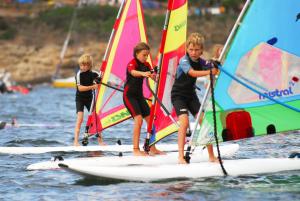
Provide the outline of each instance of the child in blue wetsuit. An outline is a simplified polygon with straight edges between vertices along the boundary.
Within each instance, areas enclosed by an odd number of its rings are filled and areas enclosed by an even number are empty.
[[[148,125],[150,113],[150,109],[143,95],[143,80],[145,77],[154,79],[155,75],[151,73],[152,69],[150,65],[147,61],[150,51],[150,47],[146,43],[142,42],[136,45],[134,49],[134,57],[129,63],[127,67],[126,78],[124,89],[123,98],[124,104],[130,113],[134,120],[133,137],[133,154],[136,156],[146,156],[147,154],[139,149],[140,132],[143,121],[144,118]],[[150,149],[150,153],[155,154],[161,154],[162,152],[156,149],[154,144]]]
[[[195,90],[195,85],[197,77],[206,76],[210,74],[209,68],[213,67],[212,63],[206,61],[200,57],[203,52],[204,38],[200,34],[196,33],[192,33],[189,37],[186,43],[187,53],[185,56],[180,59],[178,68],[177,69],[175,81],[171,93],[171,100],[174,107],[179,120],[180,127],[178,131],[178,148],[179,156],[178,161],[181,165],[187,163],[184,158],[184,146],[185,142],[186,132],[189,126],[189,122],[188,113],[189,112],[195,117],[199,111],[200,107],[200,103]],[[214,162],[218,159],[214,156],[212,145],[207,145],[209,156],[209,161]],[[216,68],[213,68],[212,71],[214,75],[218,72]],[[201,118],[199,124],[202,120]]]

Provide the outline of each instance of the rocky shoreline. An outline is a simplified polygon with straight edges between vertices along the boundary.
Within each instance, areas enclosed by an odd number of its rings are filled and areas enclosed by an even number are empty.
[[[44,24],[35,24],[30,21],[26,23],[17,21],[17,17],[10,16],[6,17],[2,17],[9,25],[17,30],[17,34],[13,39],[3,40],[0,39],[1,52],[0,57],[1,62],[0,69],[4,69],[11,74],[12,79],[18,83],[23,84],[36,84],[46,82],[50,82],[55,72],[60,60],[60,53],[67,34],[68,33],[56,30]],[[77,60],[81,53],[88,53],[93,54],[95,70],[99,69],[105,51],[108,38],[100,37],[88,33],[82,34],[77,32],[73,34],[61,66],[60,75],[63,78],[73,76],[77,67]],[[190,17],[188,22],[188,33],[195,32],[199,32],[203,34],[206,40],[205,47],[205,56],[210,55],[215,43],[224,44],[229,33],[234,23],[235,18],[231,16],[223,16],[214,18],[196,18]],[[159,45],[161,33],[158,29],[150,26],[147,31],[151,48],[152,58],[155,58]],[[105,32],[107,36],[110,34]],[[0,33],[1,35],[1,26]]]
[[[51,82],[51,79],[54,74],[56,70],[56,67],[59,63],[60,59],[59,59],[61,48],[58,44],[48,44],[39,48],[33,45],[20,45],[16,43],[6,42],[0,42],[1,49],[3,50],[0,58],[2,62],[0,69],[5,69],[5,71],[10,72],[13,80],[21,84],[36,84],[46,82]],[[87,52],[93,55],[95,60],[95,66],[99,66],[103,54],[105,49],[106,44],[102,43],[98,41],[92,41],[85,44],[84,48],[80,47],[69,47],[65,55],[60,71],[60,77],[68,77],[74,75],[75,70],[77,66],[77,59],[81,52]]]

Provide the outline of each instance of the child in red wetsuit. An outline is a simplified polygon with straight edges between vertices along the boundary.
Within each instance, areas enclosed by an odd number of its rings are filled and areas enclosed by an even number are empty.
[[[151,73],[152,69],[150,65],[147,61],[150,51],[150,47],[145,43],[141,42],[136,45],[134,49],[134,57],[129,63],[127,67],[126,77],[126,81],[124,89],[123,98],[124,104],[130,113],[134,120],[133,137],[133,154],[136,156],[143,156],[148,155],[139,149],[140,131],[144,118],[148,124],[149,121],[150,109],[143,95],[143,80],[145,77],[154,79],[155,75]],[[155,154],[161,154],[162,152],[156,149],[154,145],[150,149],[150,153]]]

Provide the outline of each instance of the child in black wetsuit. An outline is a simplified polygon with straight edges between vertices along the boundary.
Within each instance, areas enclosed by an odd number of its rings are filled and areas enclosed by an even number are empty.
[[[77,118],[74,135],[74,146],[78,146],[80,145],[78,141],[80,129],[81,125],[83,121],[84,111],[84,107],[86,107],[88,111],[90,110],[92,101],[93,99],[93,95],[92,90],[96,90],[98,88],[98,84],[94,82],[96,78],[101,78],[101,75],[97,72],[92,70],[93,63],[92,56],[88,54],[83,54],[79,59],[78,61],[80,68],[75,77],[76,83],[76,106]],[[103,144],[101,135],[99,135],[98,139],[99,145]]]

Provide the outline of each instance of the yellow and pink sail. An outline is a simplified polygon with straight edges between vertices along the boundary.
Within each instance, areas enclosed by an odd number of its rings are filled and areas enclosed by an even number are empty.
[[[144,23],[144,19],[140,0],[129,0],[124,2],[120,9],[110,40],[101,69],[104,73],[102,81],[104,84],[99,87],[94,112],[90,114],[87,125],[89,133],[98,133],[104,129],[119,123],[130,118],[130,115],[123,103],[122,96],[122,91],[125,80],[127,63],[133,58],[132,51],[135,45],[139,42],[147,42]],[[154,88],[155,93],[160,101],[154,98],[151,107],[151,118],[148,128],[148,133],[151,133],[150,145],[152,145],[170,134],[178,130],[176,123],[177,118],[171,102],[171,89],[174,82],[177,67],[179,60],[185,53],[185,46],[187,27],[187,0],[168,0],[168,9],[164,26],[159,54],[160,55],[158,64],[159,72],[159,78]],[[145,98],[151,98],[152,96],[148,87],[144,86],[143,90]],[[153,82],[150,81],[150,86],[153,86]],[[165,106],[167,110],[163,109],[162,104]],[[153,63],[149,60],[151,65]]]
[[[122,97],[123,93],[122,92],[126,76],[126,70],[128,62],[133,58],[133,49],[136,44],[140,42],[147,42],[147,38],[144,23],[144,18],[141,0],[124,0],[121,6],[115,23],[113,29],[106,52],[104,56],[102,65],[100,69],[103,73],[102,85],[99,87],[94,106],[93,111],[89,116],[89,119],[87,123],[87,129],[89,134],[97,133],[107,128],[130,118],[130,114],[124,106]],[[148,89],[144,86],[144,96],[148,99],[151,95]],[[150,58],[149,63],[152,65]]]

